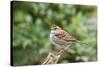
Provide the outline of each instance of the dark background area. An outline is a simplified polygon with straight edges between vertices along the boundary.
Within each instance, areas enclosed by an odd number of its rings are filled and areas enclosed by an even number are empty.
[[[88,44],[89,45],[85,44],[76,43],[70,46],[70,48],[60,60],[59,63],[69,63],[80,62],[95,61],[97,60],[96,55],[97,57],[97,44],[96,40],[97,38],[97,31],[96,27],[97,21],[97,8],[96,6],[84,5],[75,5],[67,4],[49,3],[44,3],[28,2],[18,1],[14,1],[10,4],[12,4],[12,25],[13,29],[12,31],[13,35],[12,42],[12,52],[13,65],[37,65],[42,63],[48,54],[49,52],[53,52],[57,51],[57,50],[54,45],[53,46],[49,39],[50,31],[51,31],[50,29],[53,24],[55,24],[59,26],[66,31],[67,31],[72,35],[78,39],[78,40]]]

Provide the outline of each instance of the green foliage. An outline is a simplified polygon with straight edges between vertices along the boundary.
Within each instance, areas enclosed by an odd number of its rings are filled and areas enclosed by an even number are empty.
[[[51,52],[56,51],[56,50],[55,46],[52,45],[49,39],[50,29],[51,25],[55,24],[61,27],[66,31],[67,31],[74,36],[79,40],[83,42],[88,43],[88,45],[84,44],[76,43],[71,45],[70,49],[69,50],[59,62],[59,63],[76,62],[94,61],[96,61],[96,48],[97,50],[96,41],[96,20],[96,10],[97,10],[96,6],[80,5],[63,4],[51,3],[43,3],[25,2],[16,1],[12,3],[13,13],[13,39],[12,43],[13,49],[13,61],[14,65],[20,65],[37,64],[41,64],[43,58],[45,58],[49,52]]]

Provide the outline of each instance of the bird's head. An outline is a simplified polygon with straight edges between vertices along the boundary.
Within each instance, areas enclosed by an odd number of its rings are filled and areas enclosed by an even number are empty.
[[[58,26],[54,25],[51,27],[51,34],[56,34],[56,32],[57,32],[62,29]]]
[[[61,30],[61,28],[59,26],[53,25],[51,28],[52,31]]]

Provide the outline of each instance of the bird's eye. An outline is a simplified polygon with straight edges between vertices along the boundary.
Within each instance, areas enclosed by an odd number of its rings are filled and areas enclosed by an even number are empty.
[[[57,30],[57,28],[54,28],[54,30]]]

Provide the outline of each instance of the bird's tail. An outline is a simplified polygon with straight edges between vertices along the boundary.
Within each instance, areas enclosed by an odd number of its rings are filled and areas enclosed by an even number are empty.
[[[85,45],[89,45],[90,44],[77,40],[76,39],[76,43],[85,44]]]

